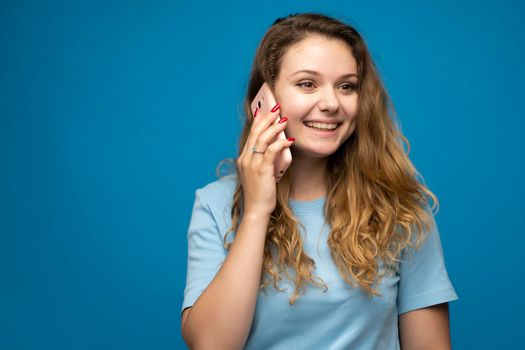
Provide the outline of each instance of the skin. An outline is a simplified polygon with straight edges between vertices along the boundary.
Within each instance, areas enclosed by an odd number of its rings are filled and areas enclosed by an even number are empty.
[[[326,193],[326,171],[327,157],[335,152],[355,131],[357,110],[357,93],[353,88],[357,83],[357,66],[350,47],[338,39],[330,39],[317,35],[312,35],[291,46],[285,53],[274,89],[276,100],[282,105],[280,110],[273,113],[261,113],[255,118],[245,146],[236,163],[244,195],[244,214],[229,253],[217,274],[193,306],[183,311],[182,318],[182,334],[190,349],[242,349],[249,334],[255,308],[259,286],[266,232],[270,216],[276,206],[276,185],[274,177],[274,162],[277,154],[285,148],[292,147],[293,160],[289,170],[293,183],[291,197],[298,200],[309,200],[318,198]],[[407,350],[430,349],[450,349],[448,304],[442,304],[405,313],[399,316],[399,332],[402,349]],[[332,135],[320,134],[305,126],[303,122],[312,120],[341,123]],[[276,138],[277,134],[284,130],[288,137],[297,138],[293,142]],[[289,119],[281,124],[272,123],[279,114]],[[259,150],[265,150],[264,155],[251,152],[253,146]],[[315,72],[294,73],[305,69]]]
[[[292,176],[292,188],[291,197],[300,200],[310,200],[321,196],[326,192],[325,173],[327,157],[335,152],[350,136],[355,131],[358,97],[355,89],[358,82],[356,61],[349,46],[339,39],[330,39],[317,35],[312,35],[291,46],[283,57],[279,74],[274,87],[274,94],[277,101],[282,101],[281,115],[288,117],[285,134],[296,139],[292,148],[293,160],[289,170]],[[328,137],[304,125],[304,121],[318,121],[330,123],[340,123],[334,134]],[[312,72],[300,72],[306,70]]]
[[[401,349],[406,350],[434,350],[451,349],[450,333],[449,326],[449,316],[448,303],[444,303],[429,307],[415,310],[399,315],[399,333]]]

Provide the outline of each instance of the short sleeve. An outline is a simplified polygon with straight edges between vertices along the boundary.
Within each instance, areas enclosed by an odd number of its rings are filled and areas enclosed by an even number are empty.
[[[404,254],[399,269],[400,276],[397,302],[398,308],[398,314],[459,299],[449,278],[446,269],[442,247],[439,232],[435,221],[432,215],[433,227],[419,249],[410,251],[410,254]]]
[[[188,255],[186,285],[181,313],[184,309],[193,305],[215,276],[224,260],[227,252],[223,245],[222,237],[220,231],[219,226],[209,206],[205,201],[201,190],[197,190],[195,194],[195,200],[187,235],[188,243]]]

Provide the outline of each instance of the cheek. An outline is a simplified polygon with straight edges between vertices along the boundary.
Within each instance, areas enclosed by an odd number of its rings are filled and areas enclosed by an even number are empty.
[[[358,107],[358,102],[357,96],[350,101],[346,102],[344,107],[345,115],[347,115],[349,119],[355,119],[356,115],[357,117]]]
[[[301,94],[291,94],[283,96],[282,106],[281,110],[283,116],[287,116],[289,118],[302,118],[315,106],[315,102],[312,98],[307,95]]]

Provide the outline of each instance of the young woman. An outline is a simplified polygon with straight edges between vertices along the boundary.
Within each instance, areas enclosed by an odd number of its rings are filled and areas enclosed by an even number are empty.
[[[256,53],[245,103],[246,117],[235,174],[220,179],[197,191],[188,234],[188,272],[182,312],[182,335],[191,349],[450,349],[448,301],[458,299],[446,273],[439,235],[433,216],[438,200],[418,179],[418,174],[404,150],[404,139],[395,122],[392,107],[363,39],[354,28],[335,19],[317,14],[300,14],[277,20],[266,33]],[[269,85],[278,103],[270,112],[251,113],[250,103],[265,81]],[[278,183],[274,175],[274,161],[288,147],[294,159]],[[283,129],[289,140],[276,137]]]

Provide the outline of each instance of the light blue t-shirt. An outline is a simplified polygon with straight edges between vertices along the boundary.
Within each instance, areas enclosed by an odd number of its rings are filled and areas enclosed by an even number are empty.
[[[397,273],[384,276],[378,290],[383,296],[370,297],[361,288],[348,286],[340,276],[336,266],[331,257],[327,243],[330,227],[324,220],[323,208],[325,201],[324,197],[311,201],[289,201],[289,205],[306,230],[300,229],[305,251],[315,262],[315,275],[320,277],[329,287],[325,293],[322,288],[308,285],[305,293],[298,298],[294,305],[289,305],[289,300],[295,288],[285,277],[280,287],[288,289],[284,292],[279,292],[271,285],[266,288],[267,294],[259,291],[252,327],[244,349],[367,349],[399,349],[398,328],[398,315],[413,310],[458,299],[446,271],[441,244],[437,227],[428,235],[423,245],[400,265]],[[187,280],[182,309],[192,306],[217,273],[227,254],[227,250],[223,246],[223,239],[231,224],[231,204],[236,183],[236,177],[227,177],[213,182],[197,191],[188,233],[188,263]]]

